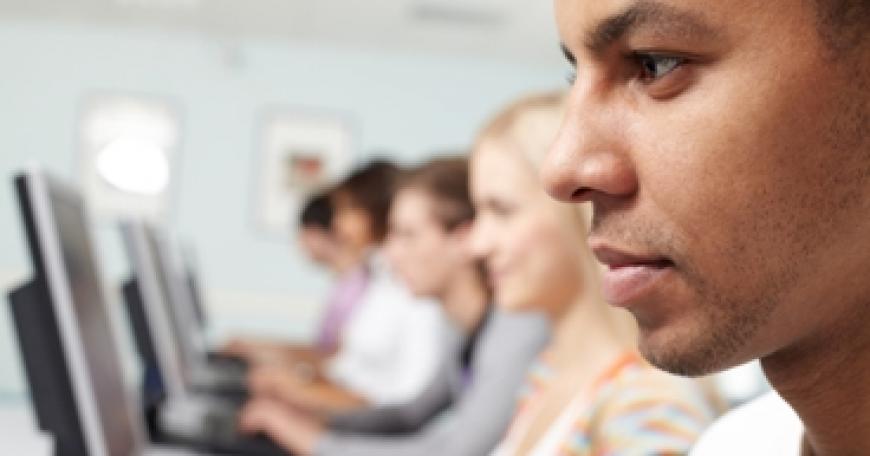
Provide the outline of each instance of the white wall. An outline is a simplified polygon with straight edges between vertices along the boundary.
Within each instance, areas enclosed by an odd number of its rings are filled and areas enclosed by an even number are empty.
[[[467,146],[478,126],[500,106],[528,90],[561,87],[562,68],[534,68],[519,64],[442,56],[397,54],[358,49],[340,49],[282,42],[238,41],[227,47],[202,36],[146,30],[98,29],[55,24],[0,23],[0,286],[27,275],[29,265],[8,175],[28,161],[40,161],[62,175],[75,179],[76,112],[84,95],[92,91],[109,90],[171,97],[182,111],[184,135],[171,226],[195,241],[206,286],[218,318],[218,328],[244,327],[304,337],[327,282],[323,274],[311,268],[285,240],[265,237],[256,231],[251,218],[257,120],[264,108],[286,106],[342,112],[356,122],[361,152],[376,150],[395,151],[403,162],[422,161],[431,151]],[[21,389],[5,303],[0,308],[0,392]],[[99,227],[99,244],[111,286],[127,270],[114,227],[104,224]]]

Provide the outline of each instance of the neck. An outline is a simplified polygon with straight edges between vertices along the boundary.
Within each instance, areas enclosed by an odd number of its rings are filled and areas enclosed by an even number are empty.
[[[441,300],[449,318],[468,334],[478,326],[484,315],[489,304],[489,298],[477,271],[474,267],[467,267],[458,270],[443,293],[437,297]]]
[[[606,367],[617,356],[630,348],[624,341],[619,332],[618,321],[615,317],[614,310],[606,306],[602,298],[595,292],[585,292],[575,297],[574,301],[560,314],[551,316],[554,328],[554,336],[550,346],[554,358],[554,362],[568,368],[572,366],[584,366],[593,374]]]
[[[821,334],[815,335],[789,348],[762,359],[762,365],[768,379],[777,391],[794,409],[800,417],[805,427],[805,444],[806,452],[816,456],[855,454],[865,454],[870,448],[870,433],[865,432],[870,428],[870,384],[866,380],[870,372],[870,334],[866,327],[870,311],[864,311]]]
[[[360,260],[350,255],[344,255],[337,253],[333,256],[330,267],[334,275],[340,277],[354,269],[360,264]]]
[[[377,245],[371,244],[373,245],[361,246],[357,246],[353,248],[348,248],[346,255],[347,260],[350,264],[357,265],[361,264],[367,261],[373,252],[377,250]]]

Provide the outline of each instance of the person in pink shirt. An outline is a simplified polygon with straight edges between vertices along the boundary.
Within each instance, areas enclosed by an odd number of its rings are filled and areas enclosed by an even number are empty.
[[[233,340],[224,347],[223,352],[256,365],[287,365],[314,369],[326,358],[339,351],[345,326],[362,300],[370,277],[368,256],[382,242],[386,232],[386,218],[393,191],[391,182],[397,178],[398,169],[390,163],[376,161],[355,171],[335,187],[316,194],[309,198],[300,213],[297,238],[301,249],[312,262],[330,271],[336,279],[325,303],[321,319],[312,344],[291,344],[281,341],[252,338],[240,338]]]

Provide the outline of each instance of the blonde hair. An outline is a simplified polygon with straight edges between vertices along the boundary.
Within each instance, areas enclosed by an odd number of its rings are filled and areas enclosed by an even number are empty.
[[[501,146],[514,151],[537,167],[545,154],[547,147],[555,138],[562,119],[565,97],[561,91],[528,96],[512,103],[497,115],[482,129],[477,138],[475,150],[483,143],[489,141],[498,141]]]
[[[513,102],[491,120],[480,132],[475,143],[474,151],[479,150],[483,144],[495,144],[501,150],[511,153],[520,158],[535,170],[539,168],[547,153],[550,146],[556,138],[563,118],[566,99],[566,93],[560,91],[530,95]],[[585,237],[591,224],[591,211],[588,204],[560,204],[559,211],[575,224],[579,234]]]
[[[562,122],[566,101],[566,94],[562,92],[550,92],[527,96],[512,103],[497,115],[482,129],[475,142],[473,155],[485,145],[491,145],[522,160],[536,173],[557,135]],[[584,242],[578,242],[577,253],[582,261],[585,286],[595,286],[597,300],[595,304],[603,307],[604,313],[609,315],[608,322],[622,344],[626,346],[635,346],[636,338],[636,328],[633,318],[625,312],[615,311],[606,304],[597,289],[600,279],[599,266]],[[589,204],[570,204],[560,203],[553,200],[554,208],[567,228],[584,240],[588,234],[591,226],[592,212]]]

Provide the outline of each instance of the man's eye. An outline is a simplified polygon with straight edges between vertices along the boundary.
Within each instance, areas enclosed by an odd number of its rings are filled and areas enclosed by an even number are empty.
[[[636,54],[635,58],[640,68],[639,79],[646,83],[652,83],[662,78],[678,68],[685,63],[685,59],[681,57],[652,54]]]
[[[513,212],[513,208],[507,205],[500,202],[493,202],[490,208],[491,214],[497,218],[504,218],[510,216]]]
[[[566,72],[565,76],[566,82],[570,85],[568,86],[572,86],[575,84],[577,77],[577,71],[574,67]]]

